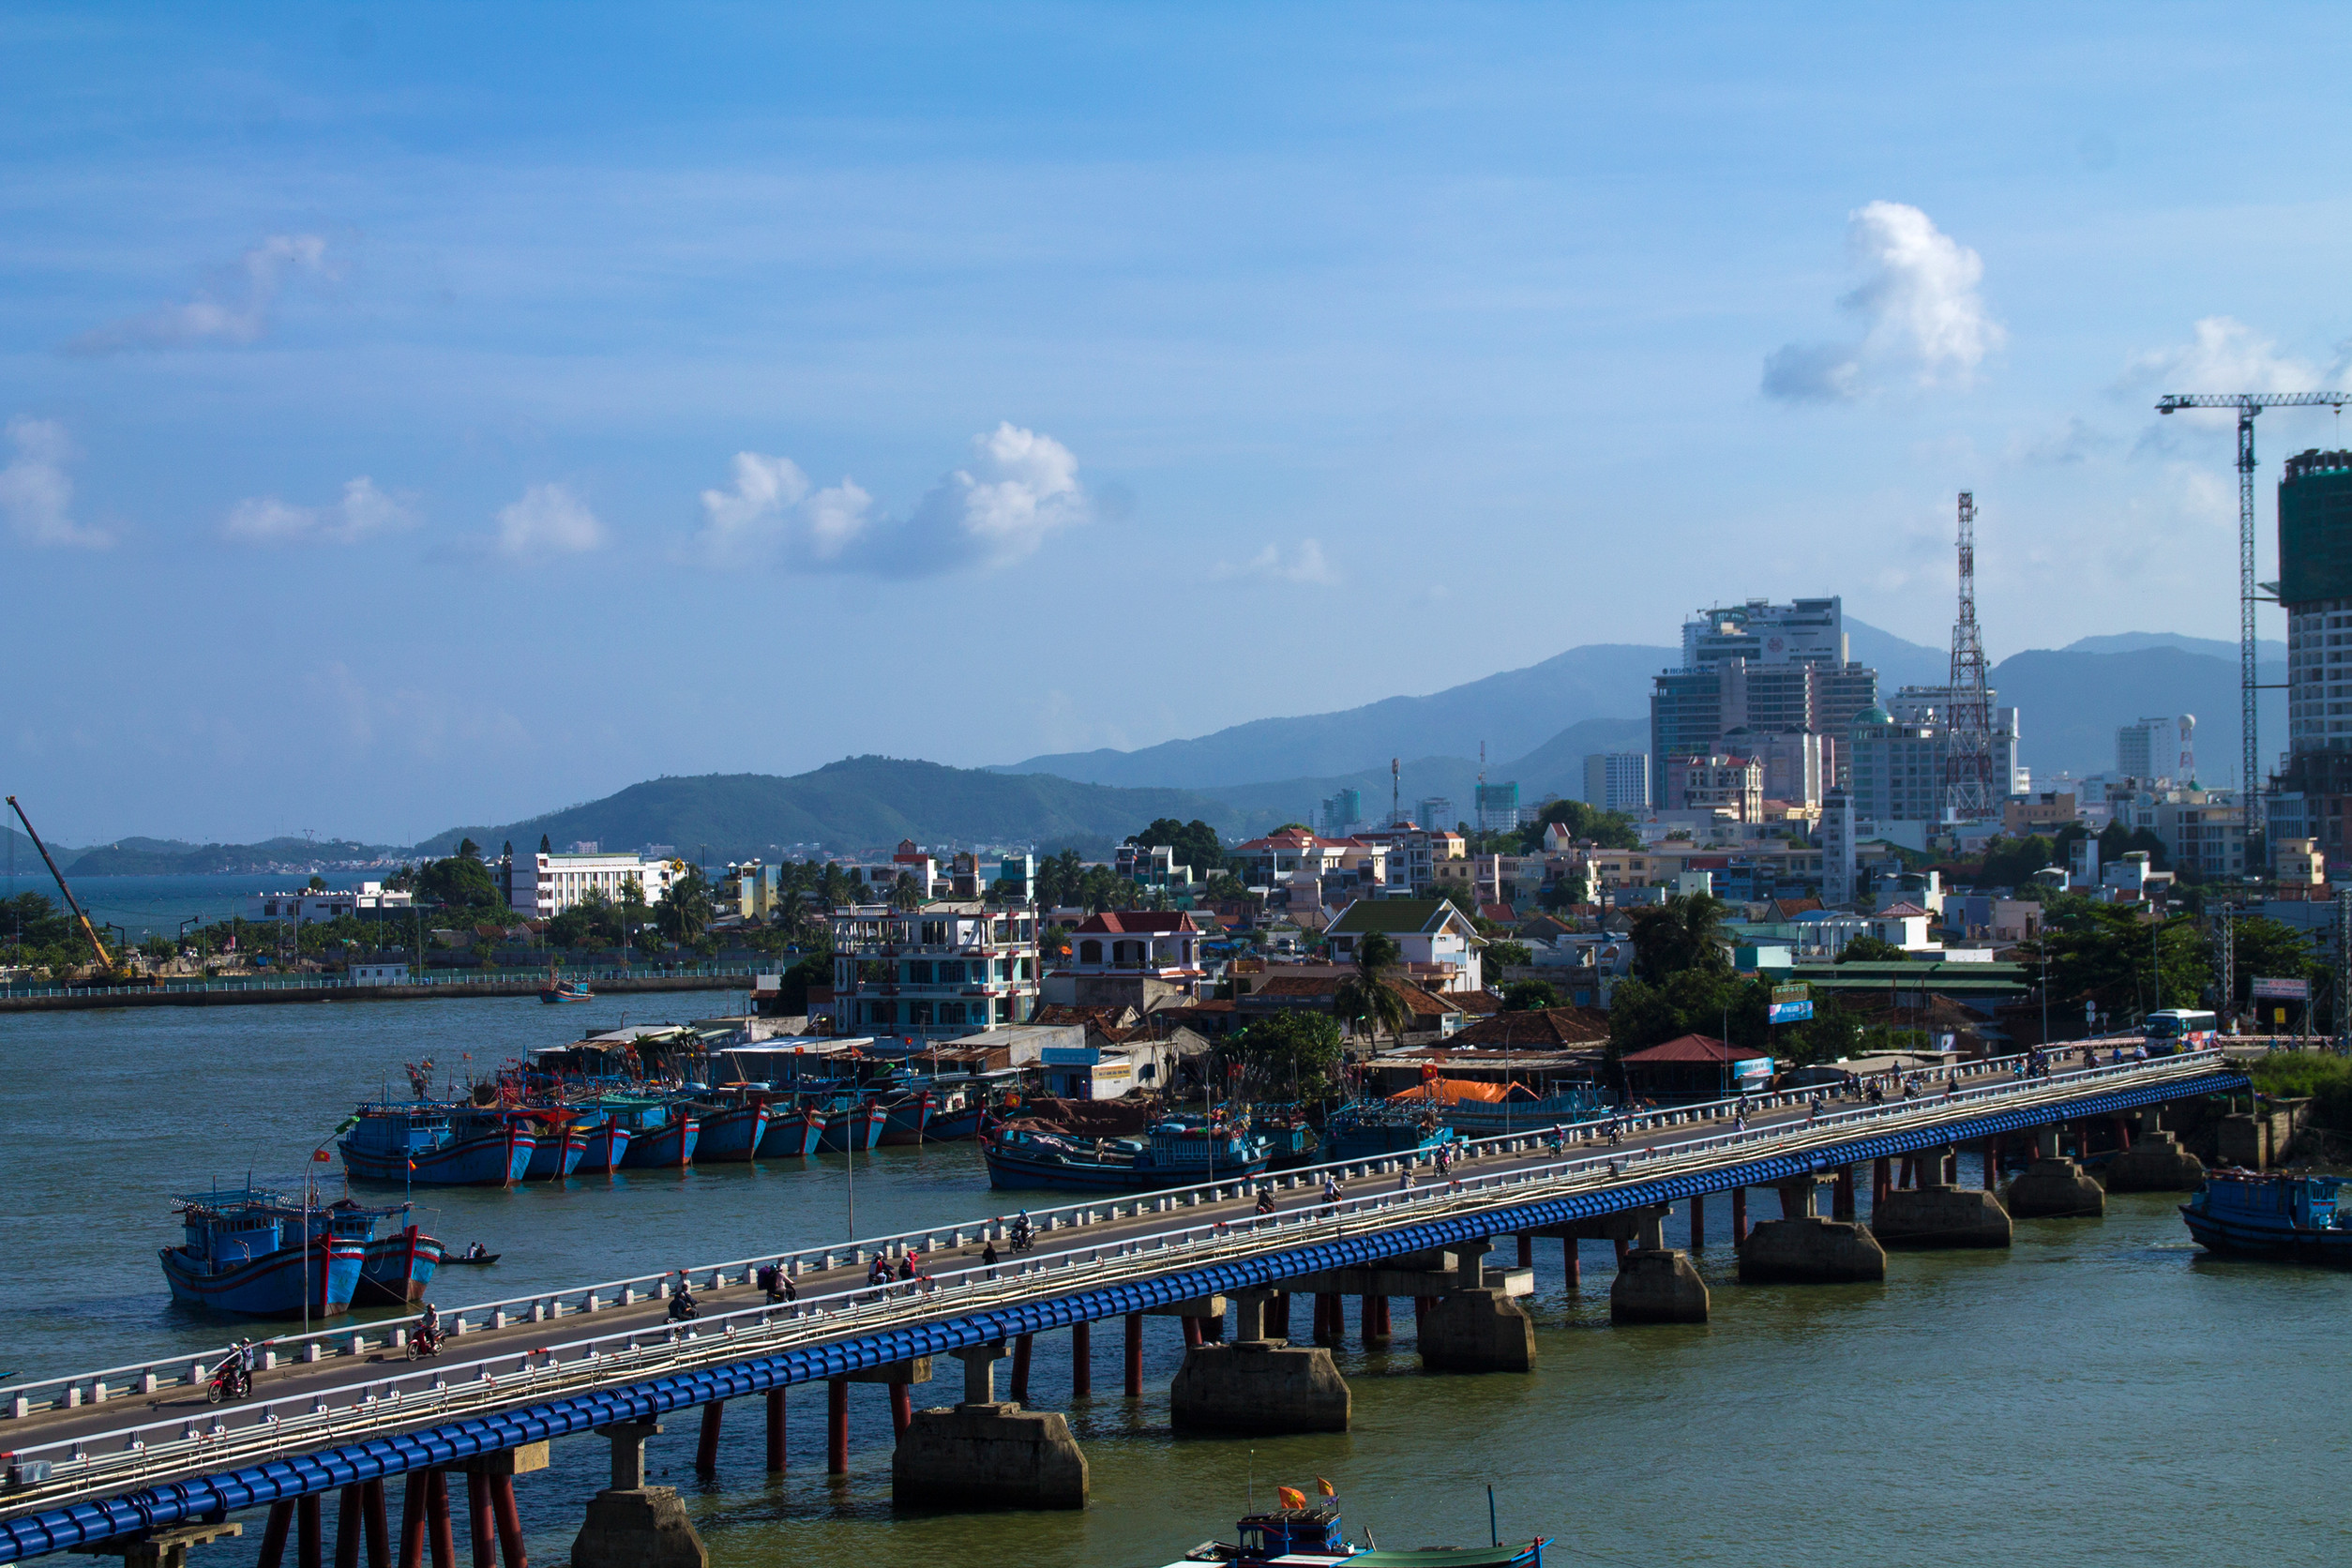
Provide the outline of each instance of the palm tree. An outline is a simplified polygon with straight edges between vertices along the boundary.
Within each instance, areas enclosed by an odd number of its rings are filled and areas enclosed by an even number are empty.
[[[893,907],[901,911],[912,911],[923,903],[923,891],[911,872],[902,871],[898,875],[892,888],[891,900]]]
[[[1341,983],[1334,997],[1334,1010],[1341,1018],[1362,1026],[1376,1038],[1384,1031],[1394,1039],[1399,1039],[1410,1021],[1410,1012],[1392,978],[1402,954],[1395,940],[1383,932],[1372,931],[1356,943],[1356,972]]]
[[[1631,933],[1636,951],[1636,974],[1647,983],[1656,984],[1675,973],[1693,969],[1720,972],[1729,971],[1729,962],[1721,943],[1722,920],[1727,907],[1723,901],[1704,893],[1668,898],[1663,906],[1636,910],[1630,916]]]

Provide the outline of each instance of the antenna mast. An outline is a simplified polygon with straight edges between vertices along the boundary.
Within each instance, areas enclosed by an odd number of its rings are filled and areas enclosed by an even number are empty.
[[[1976,615],[1974,532],[1975,511],[1972,491],[1962,491],[1957,500],[1958,611],[1952,633],[1943,769],[1947,815],[1953,822],[1978,821],[1989,816],[1995,807],[1990,701],[1986,686],[1984,656]],[[1999,792],[2007,793],[2007,780]]]

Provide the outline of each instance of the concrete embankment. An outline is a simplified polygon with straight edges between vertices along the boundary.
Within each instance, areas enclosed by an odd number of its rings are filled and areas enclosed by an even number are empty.
[[[545,982],[539,977],[423,985],[291,985],[279,987],[168,987],[148,990],[110,990],[0,997],[0,1013],[66,1011],[132,1007],[225,1006],[291,1003],[443,1000],[535,996]],[[644,976],[593,980],[592,985],[599,996],[648,992],[747,989],[751,979],[744,974]]]

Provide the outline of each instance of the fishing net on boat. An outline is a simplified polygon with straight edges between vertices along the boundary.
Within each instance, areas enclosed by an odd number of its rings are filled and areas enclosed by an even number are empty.
[[[1114,1138],[1138,1136],[1146,1132],[1161,1113],[1151,1103],[1130,1099],[1088,1101],[1034,1096],[1026,1098],[1016,1114],[1003,1123],[1010,1128],[1086,1138]]]

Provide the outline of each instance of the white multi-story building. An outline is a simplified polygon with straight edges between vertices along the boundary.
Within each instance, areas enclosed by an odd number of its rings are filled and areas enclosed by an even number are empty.
[[[1028,1022],[1034,1014],[1039,991],[1034,912],[1027,908],[991,909],[979,902],[936,902],[904,912],[879,905],[838,911],[833,914],[836,1032],[919,1039],[956,1039],[978,1030]]]
[[[381,917],[383,912],[409,910],[414,899],[409,892],[386,889],[380,882],[366,882],[354,889],[306,889],[284,893],[262,893],[248,896],[245,918],[251,920],[291,920],[299,925],[329,922],[347,915]]]
[[[2195,761],[2193,741],[2196,721],[2194,716],[2182,715],[2143,718],[2117,729],[2116,771],[2126,777],[2188,784],[2195,778]]]
[[[1601,810],[1637,815],[1651,804],[1650,755],[1645,751],[1590,754],[1585,759],[1585,803]]]
[[[660,898],[686,870],[683,862],[646,858],[635,853],[570,853],[540,852],[533,855],[516,855],[511,863],[509,902],[516,912],[531,918],[546,919],[585,900],[593,890],[611,901],[621,901],[626,884],[634,879],[648,904]]]

